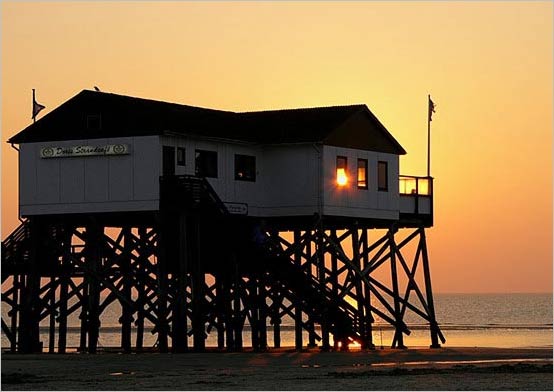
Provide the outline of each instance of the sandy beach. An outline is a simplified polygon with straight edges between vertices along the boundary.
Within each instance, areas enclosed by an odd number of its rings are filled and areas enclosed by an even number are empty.
[[[316,349],[302,352],[284,349],[262,353],[241,353],[131,354],[103,353],[94,355],[82,354],[38,354],[34,355],[2,354],[2,390],[553,390],[552,348],[513,349],[493,348],[411,348],[406,350],[379,349],[374,351],[322,352]]]

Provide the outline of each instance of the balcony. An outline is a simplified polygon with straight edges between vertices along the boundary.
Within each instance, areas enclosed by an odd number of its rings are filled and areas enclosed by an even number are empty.
[[[422,220],[427,226],[432,226],[433,222],[433,177],[399,176],[400,210],[401,219],[406,219],[413,220],[413,219]]]

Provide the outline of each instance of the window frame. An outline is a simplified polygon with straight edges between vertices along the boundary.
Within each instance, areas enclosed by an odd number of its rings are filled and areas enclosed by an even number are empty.
[[[356,175],[357,179],[357,188],[360,189],[367,190],[368,188],[368,181],[369,183],[368,176],[368,159],[361,158],[357,158],[357,171]],[[360,167],[361,169],[360,163],[364,164],[363,165],[364,171],[364,177],[365,185],[360,185]]]
[[[238,181],[252,182],[256,182],[256,178],[257,174],[256,169],[256,156],[254,155],[238,154],[234,154],[234,170],[235,180]],[[240,173],[237,168],[237,163],[238,159],[245,159],[243,163],[252,159],[253,165],[254,166],[247,171],[252,171],[252,175],[247,177],[240,177],[239,174]]]
[[[195,175],[200,177],[213,178],[218,178],[218,155],[217,151],[212,150],[196,149],[195,150]],[[199,168],[198,164],[199,154],[201,154],[204,153],[214,154],[215,158],[215,175],[208,175],[203,173],[199,173]]]
[[[388,183],[389,185],[388,176],[389,178],[388,171],[388,161],[378,161],[377,170],[377,181],[378,191],[387,192],[388,192],[389,188]],[[384,173],[384,179],[385,185],[383,188],[381,185],[381,167],[383,167],[383,165],[385,170]]]

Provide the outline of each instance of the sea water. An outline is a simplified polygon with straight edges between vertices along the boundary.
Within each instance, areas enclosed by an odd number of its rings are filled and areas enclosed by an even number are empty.
[[[553,347],[553,310],[552,294],[439,294],[434,295],[436,317],[446,341],[442,347],[495,347],[510,348],[533,347]],[[99,340],[99,347],[119,347],[121,342],[119,318],[121,314],[120,306],[116,302],[106,308],[101,318],[101,326]],[[409,347],[430,346],[429,328],[423,319],[411,311],[406,311],[405,321],[412,333],[408,336],[404,335],[404,343]],[[373,326],[373,341],[376,347],[387,347],[391,345],[394,332],[391,326],[377,319]],[[68,319],[67,346],[75,348],[79,345],[80,323],[78,312],[74,312]],[[281,325],[281,347],[294,347],[294,325],[291,319],[284,319]],[[145,324],[144,347],[153,347],[156,343],[156,335],[150,333],[152,326]],[[41,321],[40,336],[46,350],[48,344],[48,319]],[[206,341],[208,347],[217,347],[217,334],[213,328]],[[246,325],[243,332],[244,347],[251,346],[250,329]],[[273,348],[273,327],[268,324],[268,345]],[[7,314],[9,307],[2,303],[2,316],[8,325],[10,324]],[[2,349],[10,347],[6,336],[2,333]],[[305,332],[303,336],[305,346],[308,342],[308,336]],[[132,338],[134,347],[136,333],[133,327]],[[192,345],[192,338],[189,338],[189,345]]]

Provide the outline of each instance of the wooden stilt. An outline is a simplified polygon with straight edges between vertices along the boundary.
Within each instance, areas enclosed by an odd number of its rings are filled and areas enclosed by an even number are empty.
[[[432,288],[431,283],[431,279],[427,249],[425,232],[424,228],[420,228],[420,241],[422,250],[423,272],[424,272],[425,288],[428,310],[429,310],[430,326],[431,343],[430,348],[440,348],[439,339],[438,325],[436,321]]]
[[[60,298],[58,322],[58,353],[65,353],[67,346],[67,321],[69,288],[70,272],[70,255],[72,250],[71,246],[72,236],[72,227],[66,225],[64,228],[62,243],[62,253],[60,275]]]
[[[51,276],[50,280],[49,299],[50,305],[49,303],[50,308],[49,327],[49,346],[48,350],[50,354],[55,352],[55,343],[56,321],[56,281],[55,277]]]
[[[317,229],[316,240],[317,268],[317,278],[320,284],[321,293],[325,293],[327,289],[325,266],[324,236],[324,231],[321,219]],[[328,351],[330,348],[330,337],[328,319],[327,317],[324,317],[321,322],[321,328],[322,340],[321,349],[324,351]]]
[[[100,321],[99,305],[100,301],[100,283],[97,277],[100,273],[101,259],[101,255],[100,250],[102,246],[101,240],[103,233],[103,228],[95,224],[91,224],[86,229],[87,244],[86,245],[86,263],[90,271],[85,273],[89,274],[88,317],[88,353],[97,353],[97,348],[99,335]]]
[[[121,323],[121,346],[124,353],[128,353],[131,352],[131,327],[133,320],[133,310],[130,304],[132,300],[131,251],[132,253],[132,235],[130,226],[122,228],[124,253],[121,259],[122,287],[122,295],[130,301],[120,301],[122,310]]]
[[[241,297],[242,285],[243,281],[240,274],[237,260],[235,257],[235,272],[234,276],[233,297],[233,309],[234,339],[235,345],[234,349],[237,351],[242,351],[243,347],[242,331],[243,325],[243,321],[241,303]]]
[[[174,299],[172,333],[172,348],[174,352],[185,352],[188,348],[187,325],[186,307],[187,285],[187,274],[188,254],[189,246],[187,224],[187,217],[182,212],[179,216],[179,228],[178,259],[178,267],[176,276],[173,279],[176,284],[176,298]]]
[[[331,287],[333,298],[338,298],[339,289],[338,274],[338,262],[336,253],[332,251],[331,256],[331,275],[332,273],[331,282]],[[339,348],[339,337],[334,335],[333,344],[333,349],[336,350]],[[332,241],[336,243],[337,239],[336,230],[332,230],[330,235]]]
[[[58,318],[58,353],[65,353],[67,346],[67,322],[68,300],[68,292],[69,286],[68,282],[69,278],[64,272],[61,277],[60,288],[60,312]]]
[[[234,329],[233,314],[231,292],[231,281],[228,275],[226,273],[222,278],[222,299],[224,307],[224,323],[226,342],[226,349],[229,351],[233,351],[235,347],[234,334]]]
[[[257,279],[252,275],[250,275],[248,283],[248,289],[249,295],[248,306],[250,309],[250,316],[251,338],[251,342],[253,350],[256,351],[260,349],[260,343],[259,339],[260,335],[259,326],[259,303],[258,286]]]
[[[302,308],[298,302],[295,307],[295,346],[296,350],[302,350],[303,346],[302,325]],[[301,249],[299,248],[294,254],[294,262],[299,268],[301,265]],[[294,243],[299,245],[300,239],[300,231],[295,229],[294,234]]]
[[[259,349],[263,351],[267,350],[268,346],[267,335],[267,327],[268,309],[267,305],[268,293],[266,286],[264,273],[261,273],[258,281],[259,283],[258,292],[259,324]]]
[[[88,274],[84,273],[83,276],[82,292],[81,294],[83,299],[81,302],[80,324],[80,337],[79,352],[86,352],[87,348],[88,324],[88,319],[89,299],[88,301],[89,293],[89,279]]]
[[[306,245],[306,253],[309,258],[308,262],[309,264],[309,269],[310,273],[316,275],[313,271],[314,267],[312,251],[312,242],[315,242],[314,237],[316,236],[316,232],[314,231],[310,233],[310,239]],[[308,336],[308,342],[307,347],[312,348],[317,346],[316,342],[315,327],[314,322],[311,316],[308,321],[308,329],[309,327]],[[317,272],[317,265],[316,270]]]
[[[403,318],[401,312],[399,298],[398,280],[396,260],[396,246],[394,238],[394,229],[391,228],[388,233],[389,237],[390,255],[391,277],[393,295],[394,309],[394,316],[396,324],[395,327],[395,334],[393,340],[396,344],[393,343],[393,348],[398,348],[402,349],[405,348],[403,341],[403,333],[400,327]]]
[[[374,321],[371,312],[371,296],[370,286],[364,281],[362,281],[364,296],[364,300],[365,330],[364,337],[362,343],[362,349],[367,349],[372,350],[376,348],[373,341],[372,322]],[[368,230],[364,228],[362,231],[361,242],[362,240],[362,248],[361,269],[365,270],[369,263],[369,245]]]
[[[21,288],[20,281],[20,275],[16,273],[13,277],[13,302],[11,310],[11,326],[12,338],[10,341],[10,351],[14,354],[17,350],[17,346],[18,336],[17,332],[18,320],[18,316],[20,311],[19,292]]]
[[[167,318],[168,314],[167,309],[167,282],[168,278],[167,274],[168,252],[168,248],[174,244],[170,244],[170,228],[169,223],[170,217],[165,214],[162,214],[162,220],[159,232],[159,236],[157,268],[158,287],[157,288],[157,323],[156,328],[158,339],[158,348],[161,353],[168,353],[168,333]]]
[[[39,339],[39,321],[40,309],[38,309],[39,303],[40,278],[39,263],[39,259],[42,255],[40,242],[44,235],[42,226],[37,218],[33,218],[29,220],[30,227],[31,239],[29,259],[29,269],[25,281],[24,290],[21,296],[22,303],[20,324],[18,333],[19,339],[20,351],[24,353],[41,352],[42,348]]]
[[[364,312],[365,308],[364,303],[365,302],[364,295],[362,288],[363,281],[360,279],[356,279],[355,285],[356,295],[357,318],[358,322],[358,329],[362,337],[362,342],[359,343],[365,346],[364,342],[365,338],[364,333],[366,329],[365,323],[366,319]],[[357,225],[351,226],[353,264],[362,269],[362,263],[360,255],[360,245],[358,229]]]
[[[192,274],[192,320],[191,320],[193,335],[193,347],[196,352],[204,351],[205,347],[205,295],[204,291],[205,283],[205,276],[201,266],[200,247],[200,230],[199,223],[195,218],[191,231],[194,236],[190,246],[194,246],[193,251],[191,274]]]
[[[272,313],[271,318],[273,325],[273,334],[274,348],[281,348],[281,327],[280,329],[281,322],[281,318],[279,312],[280,307],[281,309],[282,303],[282,299],[279,292],[277,288],[275,288],[272,294],[272,307],[271,309]]]
[[[141,243],[139,257],[139,261],[137,265],[137,281],[138,283],[136,287],[137,293],[136,309],[137,313],[135,324],[136,328],[136,335],[135,348],[137,352],[141,352],[143,348],[144,334],[144,307],[146,294],[144,285],[146,272],[144,270],[143,264],[147,262],[145,255],[146,251],[146,247],[144,244],[147,239],[146,227],[139,227],[138,232],[138,236]]]
[[[216,300],[216,319],[217,341],[217,346],[219,350],[225,349],[225,318],[226,320],[225,311],[225,302],[224,287],[222,277],[220,274],[216,274],[214,278],[215,279],[216,295],[215,302]]]

